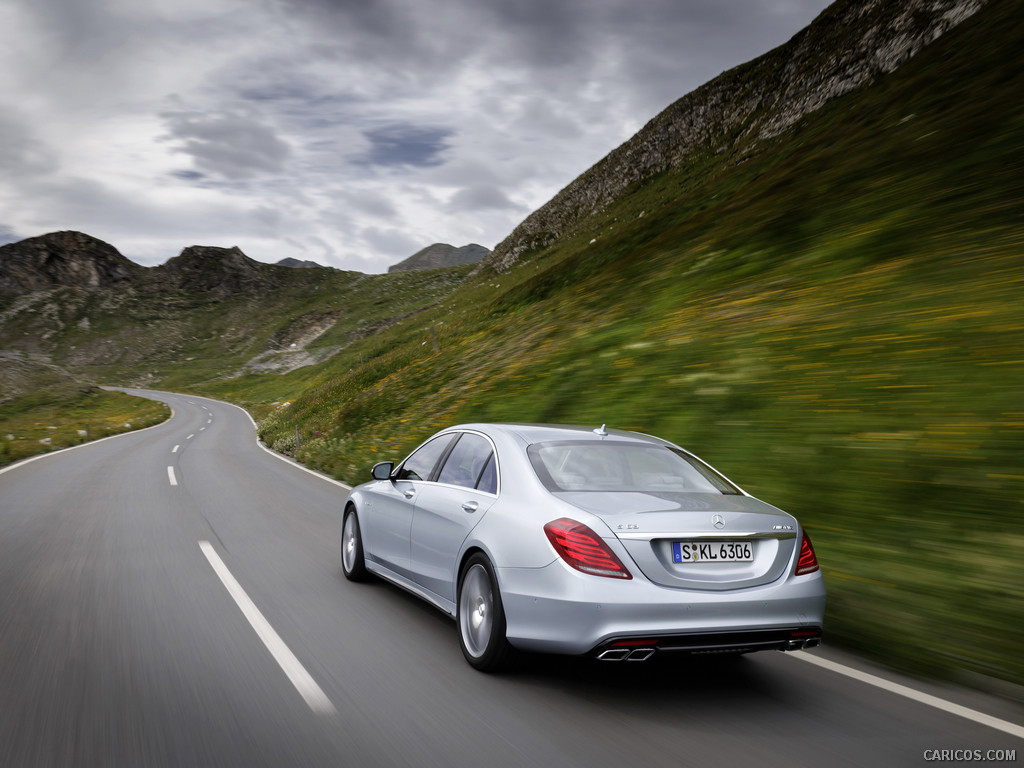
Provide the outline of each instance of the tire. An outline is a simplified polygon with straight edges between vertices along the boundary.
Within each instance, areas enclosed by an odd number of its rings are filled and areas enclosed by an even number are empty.
[[[354,582],[362,582],[368,580],[369,574],[366,568],[359,523],[355,508],[350,506],[346,510],[343,520],[341,540],[341,560],[343,572],[347,579]]]
[[[506,638],[506,621],[500,594],[492,565],[483,553],[475,553],[466,563],[460,576],[457,604],[457,621],[461,649],[468,663],[476,669],[485,672],[493,672],[505,668],[511,660],[513,652]]]

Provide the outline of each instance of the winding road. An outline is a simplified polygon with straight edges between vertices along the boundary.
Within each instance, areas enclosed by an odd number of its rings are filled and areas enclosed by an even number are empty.
[[[764,653],[733,660],[706,658],[665,663],[609,664],[553,657],[528,658],[515,672],[490,677],[473,671],[461,657],[453,621],[387,583],[351,584],[341,576],[338,528],[347,488],[273,454],[258,444],[249,414],[234,406],[194,396],[127,390],[169,403],[175,414],[162,425],[32,459],[0,470],[0,766],[554,766],[919,766],[968,749],[971,761],[1003,766],[1024,760],[1024,707],[1007,700],[895,677],[828,648],[791,654]]]

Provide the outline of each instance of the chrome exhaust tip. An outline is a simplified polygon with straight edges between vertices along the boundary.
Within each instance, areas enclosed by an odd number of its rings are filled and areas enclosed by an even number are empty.
[[[605,651],[598,655],[598,660],[605,661],[621,661],[627,658],[631,653],[629,649],[623,648],[614,648]]]
[[[655,648],[639,648],[631,651],[626,658],[629,661],[635,661],[640,662],[648,660],[655,652]]]

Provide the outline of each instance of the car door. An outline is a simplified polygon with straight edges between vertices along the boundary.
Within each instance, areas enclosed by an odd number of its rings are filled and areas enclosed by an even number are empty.
[[[416,582],[445,601],[453,604],[455,599],[456,559],[464,541],[497,498],[498,485],[496,456],[490,440],[478,432],[463,432],[447,456],[436,477],[436,482],[423,486],[417,496],[413,520],[410,552],[412,577]]]
[[[432,438],[418,448],[396,469],[389,480],[380,482],[375,490],[371,512],[362,523],[366,551],[369,557],[402,576],[409,577],[410,545],[410,536],[416,500],[423,490],[431,485],[430,480],[438,463],[456,436],[454,432]]]

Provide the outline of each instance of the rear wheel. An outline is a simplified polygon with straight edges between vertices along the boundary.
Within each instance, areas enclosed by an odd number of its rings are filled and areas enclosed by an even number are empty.
[[[512,649],[506,638],[506,622],[500,594],[492,566],[487,557],[477,552],[466,563],[460,576],[457,615],[461,649],[469,664],[480,671],[493,672],[505,667],[511,659]]]
[[[359,523],[355,508],[350,506],[346,510],[342,527],[341,548],[341,559],[344,575],[348,580],[357,582],[367,580],[369,574],[366,570]]]

